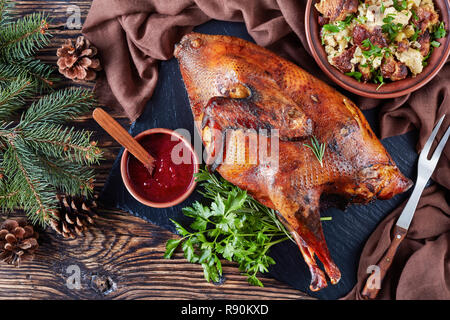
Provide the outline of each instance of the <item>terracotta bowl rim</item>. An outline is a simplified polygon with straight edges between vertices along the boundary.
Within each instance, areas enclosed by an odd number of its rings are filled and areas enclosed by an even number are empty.
[[[409,76],[403,80],[392,82],[382,86],[379,91],[376,91],[377,84],[359,82],[355,79],[342,73],[330,64],[327,60],[324,48],[319,38],[313,35],[312,28],[318,28],[318,23],[317,19],[318,13],[314,8],[313,4],[320,0],[307,0],[305,15],[305,30],[307,42],[312,55],[314,59],[324,73],[333,81],[341,87],[353,93],[366,97],[380,99],[396,98],[410,93],[422,87],[434,78],[446,62],[450,54],[450,36],[447,32],[446,38],[437,39],[442,45],[435,49],[428,61],[429,63],[420,74],[413,78]],[[445,12],[439,9],[440,21],[444,21],[448,30],[450,23],[450,3],[446,0],[433,0],[436,6],[447,8]]]
[[[197,183],[193,176],[191,183],[189,187],[185,192],[175,199],[171,201],[167,202],[157,202],[151,201],[139,195],[134,189],[131,183],[131,180],[127,172],[127,163],[130,153],[126,148],[121,157],[120,169],[121,173],[122,180],[125,186],[128,191],[136,200],[145,205],[150,207],[159,208],[166,208],[174,206],[182,202],[190,196],[196,187]],[[185,137],[178,133],[170,129],[162,128],[153,128],[144,131],[133,137],[138,140],[145,136],[158,133],[163,133],[171,135],[176,137],[182,141],[188,148],[193,156],[194,162],[194,174],[199,172],[199,161],[198,156],[191,144],[187,141]]]

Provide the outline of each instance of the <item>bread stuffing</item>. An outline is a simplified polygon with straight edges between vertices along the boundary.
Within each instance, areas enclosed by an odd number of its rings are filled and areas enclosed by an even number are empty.
[[[321,27],[321,38],[329,63],[343,73],[360,81],[378,83],[379,87],[389,81],[399,81],[409,76],[414,77],[421,73],[426,66],[433,49],[441,45],[439,40],[447,35],[446,26],[439,19],[439,15],[432,0],[358,0],[322,0],[315,5],[320,14],[319,23]]]

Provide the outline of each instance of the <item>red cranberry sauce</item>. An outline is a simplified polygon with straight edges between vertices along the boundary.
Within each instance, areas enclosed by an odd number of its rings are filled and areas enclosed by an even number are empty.
[[[163,203],[174,200],[183,194],[189,187],[193,181],[194,165],[194,159],[192,154],[182,141],[177,138],[172,139],[172,135],[161,133],[155,133],[142,137],[139,141],[144,148],[155,158],[155,165],[152,177],[146,168],[132,155],[129,156],[127,167],[129,176],[134,189],[141,197],[154,202]],[[172,158],[172,149],[177,146],[175,154],[183,159],[190,159],[185,163],[175,164]],[[183,154],[189,151],[189,155]],[[174,159],[176,163],[180,162]]]

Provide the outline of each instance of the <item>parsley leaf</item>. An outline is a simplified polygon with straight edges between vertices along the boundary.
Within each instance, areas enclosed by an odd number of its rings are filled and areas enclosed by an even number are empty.
[[[407,0],[401,0],[401,2],[399,5],[399,0],[393,0],[393,4],[394,8],[398,11],[402,11],[407,9]]]
[[[415,32],[410,38],[411,41],[416,41],[419,36],[419,35],[421,31],[421,29],[416,27],[415,25],[414,30],[415,28]]]
[[[425,68],[428,64],[427,60],[428,60],[432,53],[434,49],[434,47],[430,47],[430,49],[427,55],[423,58],[422,63],[422,64]]]
[[[335,22],[337,24],[325,24],[322,28],[327,31],[332,33],[336,33],[341,31],[345,29],[350,24],[354,17],[354,15],[352,14],[348,16],[343,21],[339,21]]]
[[[330,24],[325,24],[323,27],[323,29],[330,32],[335,33],[339,32],[341,30],[338,27],[338,26]]]
[[[440,43],[439,42],[434,40],[433,42],[432,40],[431,44],[430,42],[431,46],[435,47],[439,47],[440,45]]]
[[[345,73],[345,75],[353,77],[357,80],[360,81],[362,77],[362,73],[357,71],[353,72],[351,72]]]
[[[353,20],[354,16],[355,15],[351,14],[347,16],[342,22],[345,26],[348,26],[351,22]]]
[[[396,38],[399,32],[403,29],[403,24],[399,23],[396,24],[392,22],[395,18],[391,15],[389,15],[383,19],[384,24],[381,26],[383,32],[388,34],[389,38],[391,42]]]
[[[372,56],[382,56],[382,50],[379,46],[375,45],[367,38],[368,39],[363,40],[362,43],[363,47],[368,48],[370,49],[366,50],[362,50],[362,54],[367,58],[371,57]]]
[[[172,219],[177,231],[182,237],[178,239],[171,239],[167,241],[166,246],[165,258],[170,258],[180,245],[186,259],[192,263],[200,263],[203,269],[206,281],[221,282],[223,272],[220,258],[237,262],[240,270],[246,275],[249,283],[253,285],[263,286],[262,282],[257,278],[258,273],[268,271],[269,266],[276,263],[268,254],[271,247],[276,244],[291,238],[290,234],[278,219],[275,211],[259,203],[243,190],[221,178],[204,170],[200,170],[196,176],[196,180],[202,188],[201,194],[206,198],[212,201],[208,207],[196,201],[191,207],[183,208],[184,215],[194,219],[189,231]],[[330,220],[330,217],[325,217],[321,220]]]
[[[164,255],[164,258],[171,258],[175,250],[178,246],[182,240],[183,239],[171,239],[167,241],[166,246],[166,251]]]
[[[391,23],[395,18],[393,14],[391,14],[387,15],[385,18],[384,17],[382,21],[385,23]]]
[[[365,24],[367,21],[367,17],[363,16],[359,16],[361,17],[354,19],[357,21],[361,24]]]
[[[373,70],[374,74],[374,78],[373,82],[376,84],[379,83],[379,85],[376,89],[376,91],[378,91],[380,87],[384,85],[385,84],[383,75],[382,75],[380,70],[379,69],[375,70],[377,71]]]
[[[444,38],[446,36],[446,32],[444,24],[444,22],[441,22],[434,33],[434,37],[437,38]]]

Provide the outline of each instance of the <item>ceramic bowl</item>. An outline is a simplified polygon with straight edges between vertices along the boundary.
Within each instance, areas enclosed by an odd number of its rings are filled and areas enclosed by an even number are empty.
[[[405,95],[420,88],[430,81],[439,71],[445,63],[450,53],[450,37],[448,32],[446,38],[437,39],[441,44],[438,48],[434,48],[433,52],[428,60],[428,64],[421,73],[414,77],[409,76],[403,80],[386,83],[377,90],[378,84],[359,82],[355,79],[342,73],[328,62],[326,53],[324,47],[321,43],[320,34],[320,27],[318,23],[318,18],[319,14],[314,5],[321,0],[308,0],[305,13],[305,25],[307,41],[312,54],[316,62],[319,66],[336,84],[349,91],[362,96],[381,99],[389,98],[393,98]],[[447,0],[433,0],[436,8],[439,14],[439,20],[444,21],[447,32],[450,24],[450,2]]]
[[[130,154],[126,148],[122,155],[121,160],[120,167],[122,179],[126,188],[131,195],[138,201],[144,205],[156,208],[165,208],[175,206],[183,201],[192,193],[195,188],[196,184],[194,178],[186,191],[174,200],[167,202],[157,202],[151,201],[141,196],[135,189],[128,173],[128,161]],[[174,136],[183,142],[187,148],[191,153],[193,157],[194,164],[194,173],[197,173],[199,170],[199,160],[197,155],[192,146],[183,136],[172,130],[163,128],[154,128],[142,132],[134,137],[138,141],[145,137],[149,135],[160,133],[166,134]]]

